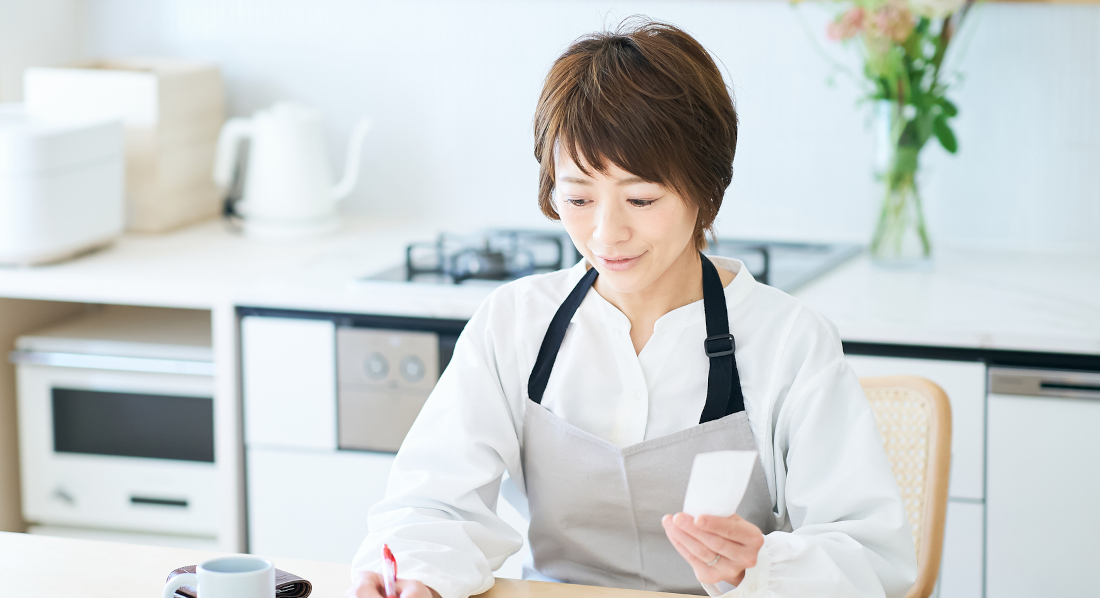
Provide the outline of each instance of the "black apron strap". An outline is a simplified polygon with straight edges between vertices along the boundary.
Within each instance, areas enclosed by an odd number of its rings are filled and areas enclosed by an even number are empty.
[[[728,319],[724,291],[717,270],[707,257],[700,254],[703,274],[703,289],[707,336],[703,347],[710,360],[710,366],[706,404],[700,418],[701,424],[744,410],[744,402],[734,355],[734,338],[729,332]],[[596,268],[590,268],[570,293],[555,314],[544,337],[528,383],[528,395],[531,400],[540,404],[559,350],[570,322],[598,275]]]
[[[533,369],[529,378],[528,389],[528,395],[531,400],[540,404],[559,350],[570,322],[598,275],[598,271],[594,267],[589,269],[572,290],[555,314],[544,337]]]
[[[744,401],[735,358],[735,341],[729,330],[729,323],[724,291],[718,271],[710,260],[700,253],[703,276],[703,296],[707,336],[703,344],[710,363],[706,404],[700,418],[700,424],[721,418],[744,410]]]

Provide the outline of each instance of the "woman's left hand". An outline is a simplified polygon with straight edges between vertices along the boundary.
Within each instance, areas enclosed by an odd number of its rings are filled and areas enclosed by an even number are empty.
[[[737,586],[744,579],[744,570],[755,566],[758,553],[764,542],[764,535],[758,527],[738,516],[720,517],[708,515],[693,517],[685,513],[678,513],[674,515],[665,515],[661,521],[668,537],[675,548],[692,567],[698,580],[703,583],[713,584],[723,580]]]

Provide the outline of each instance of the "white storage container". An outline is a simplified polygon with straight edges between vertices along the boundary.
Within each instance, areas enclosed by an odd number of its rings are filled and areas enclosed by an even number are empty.
[[[24,72],[24,95],[28,111],[34,114],[51,115],[117,115],[125,123],[127,220],[127,229],[144,232],[160,232],[212,217],[220,213],[222,195],[211,180],[216,141],[224,118],[224,95],[220,71],[215,64],[171,59],[140,59],[134,58],[93,61],[64,67],[33,67]]]
[[[28,116],[20,104],[0,104],[0,264],[28,265],[56,261],[110,242],[122,232],[124,223],[124,192],[123,129],[119,120],[99,118],[44,118]]]

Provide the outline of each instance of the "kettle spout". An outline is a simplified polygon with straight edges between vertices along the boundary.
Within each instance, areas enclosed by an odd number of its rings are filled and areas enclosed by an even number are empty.
[[[346,155],[345,167],[343,177],[332,189],[333,201],[340,201],[348,196],[357,184],[360,166],[362,144],[373,123],[368,119],[363,119],[356,124],[350,137]]]

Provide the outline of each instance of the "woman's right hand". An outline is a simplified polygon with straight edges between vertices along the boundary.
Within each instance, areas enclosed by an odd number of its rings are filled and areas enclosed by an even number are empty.
[[[352,587],[346,592],[346,598],[386,598],[384,586],[384,580],[381,574],[370,571],[357,571],[355,575],[355,581]],[[397,578],[396,589],[399,598],[441,598],[437,592],[417,580],[406,580]]]

